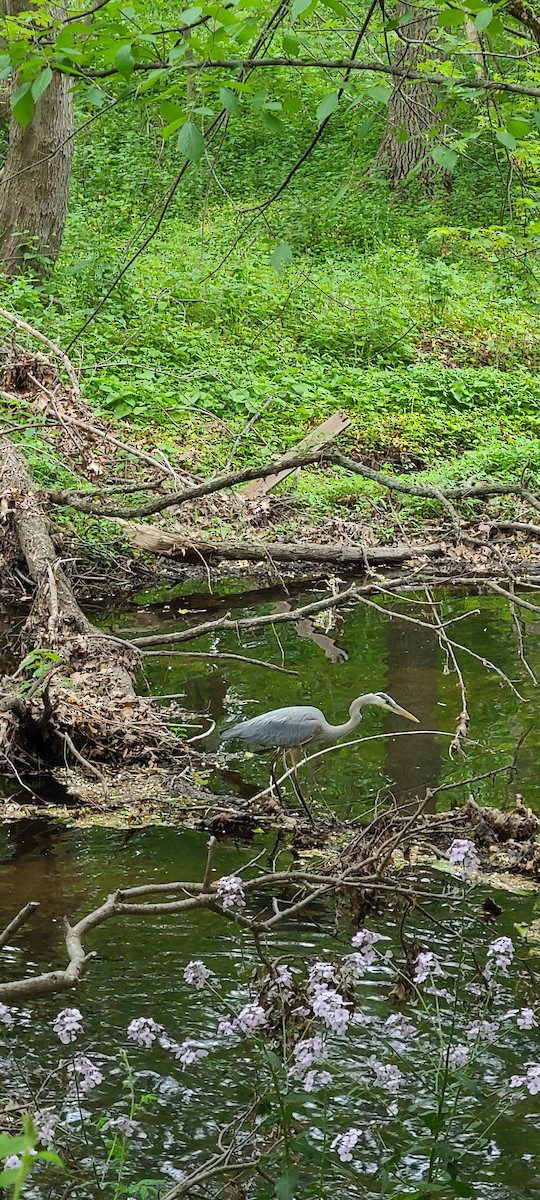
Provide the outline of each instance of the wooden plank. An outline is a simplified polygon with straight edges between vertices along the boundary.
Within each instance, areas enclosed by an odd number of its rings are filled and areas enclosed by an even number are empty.
[[[301,453],[321,447],[333,440],[349,427],[351,420],[343,411],[338,411],[313,430],[301,441],[279,459],[279,463],[283,465],[283,469],[264,479],[251,481],[239,490],[243,496],[252,499],[267,494],[279,483],[290,475],[294,468],[287,469],[287,461]]]

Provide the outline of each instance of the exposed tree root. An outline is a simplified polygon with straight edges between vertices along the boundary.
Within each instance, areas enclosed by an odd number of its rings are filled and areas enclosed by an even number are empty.
[[[139,655],[127,645],[106,637],[85,617],[76,600],[49,533],[49,522],[39,494],[29,474],[24,457],[9,439],[3,437],[0,441],[0,490],[1,502],[0,553],[7,567],[18,560],[35,585],[35,601],[21,633],[21,649],[26,658],[14,675],[0,678],[0,753],[8,760],[22,752],[34,761],[42,758],[50,762],[77,761],[144,761],[165,753],[170,755],[180,752],[183,745],[173,736],[149,701],[135,694],[134,679]]]

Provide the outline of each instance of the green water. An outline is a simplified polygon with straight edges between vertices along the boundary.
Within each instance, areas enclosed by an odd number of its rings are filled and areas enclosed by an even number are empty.
[[[540,688],[535,688],[518,657],[515,630],[506,603],[497,597],[437,595],[442,620],[467,616],[448,627],[450,635],[476,655],[490,660],[511,679],[523,699],[519,699],[499,676],[465,651],[456,651],[467,689],[471,726],[466,759],[449,760],[448,748],[462,704],[456,678],[434,633],[420,625],[389,618],[362,604],[312,625],[311,635],[304,622],[300,635],[290,623],[251,631],[216,633],[191,645],[197,650],[238,653],[283,666],[298,673],[292,676],[232,661],[185,660],[171,656],[146,658],[141,688],[158,695],[181,693],[180,705],[201,715],[199,730],[189,729],[188,736],[208,728],[210,720],[216,721],[216,733],[198,745],[217,752],[220,727],[285,704],[311,703],[321,707],[330,722],[347,720],[350,701],[361,692],[384,690],[420,719],[419,729],[392,715],[367,709],[355,737],[379,737],[362,745],[331,752],[304,776],[317,805],[328,805],[343,817],[355,816],[372,806],[375,797],[391,793],[403,799],[444,783],[467,778],[514,763],[513,775],[474,785],[477,798],[500,803],[520,791],[528,804],[540,812],[540,779],[537,767],[540,749]],[[264,591],[252,592],[245,583],[231,596],[184,590],[179,597],[106,617],[106,624],[115,631],[168,632],[185,627],[186,620],[199,621],[224,615],[280,611],[285,593],[270,592],[266,605]],[[264,785],[268,778],[268,759],[221,752],[220,761],[240,771],[243,794]],[[528,663],[540,678],[540,618],[527,613],[524,635]],[[382,605],[432,623],[432,612],[424,605],[391,598]],[[314,599],[318,593],[310,591],[287,598],[296,606]],[[221,791],[225,785],[215,776],[211,785]],[[441,736],[425,734],[424,730],[442,730]],[[313,640],[312,634],[323,641],[323,647]]]
[[[202,729],[213,719],[219,727],[278,705],[308,701],[321,706],[329,720],[344,720],[351,698],[365,690],[385,690],[420,718],[419,734],[395,737],[405,724],[376,711],[368,711],[357,734],[385,736],[326,756],[321,770],[304,778],[316,808],[329,805],[346,818],[368,812],[389,794],[401,801],[430,787],[480,774],[514,761],[515,773],[436,796],[432,803],[440,807],[473,791],[477,799],[509,804],[516,791],[540,811],[537,764],[540,697],[518,659],[511,620],[498,598],[439,596],[443,619],[471,613],[454,627],[454,636],[479,655],[488,657],[513,680],[524,699],[520,701],[501,680],[463,652],[457,652],[468,690],[472,740],[466,760],[449,760],[447,737],[421,730],[453,731],[461,697],[434,634],[422,627],[389,620],[360,604],[328,626],[299,632],[290,625],[237,635],[219,633],[195,647],[240,653],[294,669],[299,675],[290,676],[228,660],[215,662],[148,657],[140,688],[154,694],[181,693],[180,705],[201,715]],[[240,1002],[239,978],[248,979],[253,960],[252,948],[236,929],[208,913],[108,923],[87,939],[97,954],[76,997],[61,996],[22,1008],[15,1032],[1,1030],[3,1098],[24,1097],[26,1084],[19,1071],[43,1078],[59,1056],[50,1021],[63,1005],[75,1003],[83,1010],[88,1050],[103,1066],[106,1082],[86,1107],[118,1105],[118,1052],[127,1047],[139,1088],[157,1095],[146,1114],[147,1141],[135,1141],[127,1179],[168,1178],[169,1164],[183,1170],[215,1149],[216,1130],[248,1103],[259,1082],[246,1045],[226,1054],[215,1042],[217,1018],[226,1014],[207,992],[191,996],[182,981],[182,969],[191,958],[201,958],[213,969],[224,989]],[[183,829],[68,830],[45,820],[4,825],[0,832],[0,908],[3,923],[29,899],[39,900],[39,911],[2,954],[7,978],[64,964],[61,917],[81,915],[115,888],[146,882],[202,878],[207,836]],[[475,1200],[531,1200],[540,1195],[540,1117],[537,1096],[511,1110],[493,1127],[490,1152],[473,1155],[468,1167]],[[223,611],[223,598],[190,588],[175,596],[141,598],[133,610],[100,615],[104,625],[119,632],[175,629]],[[185,1072],[165,1064],[162,1053],[129,1048],[124,1034],[130,1019],[151,1014],[178,1038],[207,1038],[215,1049],[210,1063]],[[307,959],[347,948],[347,922],[335,937],[331,911],[323,905],[281,931],[275,945]],[[267,781],[266,759],[219,754],[233,775],[208,774],[212,786],[246,795]],[[234,872],[260,852],[266,868],[273,843],[256,837],[251,844],[220,842],[216,866],[218,874]],[[515,935],[515,924],[532,920],[534,895],[496,894],[503,911],[490,936]],[[361,986],[361,1005],[369,1019],[386,1010],[391,978],[388,969],[371,972]],[[250,594],[244,580],[225,600],[232,612],[268,611],[283,602],[283,592]],[[426,929],[420,916],[418,927],[441,956],[451,961],[455,951],[446,922],[448,900],[431,904],[439,925]],[[495,1051],[485,1053],[486,1078],[519,1070],[511,1038]],[[324,1194],[345,1197],[378,1195],[369,1173],[357,1185],[344,1179]],[[540,671],[537,619],[526,618],[525,640],[531,668]],[[519,1056],[540,1060],[538,1029],[520,1040]],[[369,922],[397,944],[395,915],[383,913]],[[394,599],[388,604],[429,620],[421,605],[412,609]],[[100,1195],[87,1185],[74,1188],[78,1200]],[[350,1112],[344,1126],[361,1122],[361,1113]],[[440,878],[425,874],[423,884],[440,886]],[[347,1103],[336,1091],[331,1100],[338,1107]],[[217,732],[206,745],[218,751]],[[250,1195],[267,1195],[256,1182]],[[302,593],[294,601],[314,599],[314,593]],[[48,1190],[30,1192],[42,1200]]]

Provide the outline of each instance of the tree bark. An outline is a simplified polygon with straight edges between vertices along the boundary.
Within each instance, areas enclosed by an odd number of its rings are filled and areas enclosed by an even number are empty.
[[[389,103],[385,132],[378,152],[377,161],[386,167],[393,186],[397,187],[405,181],[413,169],[417,167],[426,156],[428,134],[437,121],[434,92],[428,83],[396,79]],[[399,35],[391,64],[402,69],[417,71],[423,60],[433,57],[433,50],[425,48],[430,33],[435,27],[436,13],[425,10],[411,10],[409,4],[400,0],[397,6],[396,15],[402,17],[409,12],[411,18],[399,28]],[[432,174],[432,164],[428,163],[419,170],[423,178],[429,181]]]
[[[107,637],[88,620],[78,605],[51,538],[42,496],[32,481],[23,455],[8,438],[0,438],[0,564],[5,571],[14,560],[20,560],[35,586],[34,604],[20,635],[23,652],[36,651],[36,658],[25,666],[24,661],[13,675],[0,677],[0,754],[8,761],[22,752],[26,759],[62,763],[75,760],[101,776],[95,762],[127,765],[180,754],[182,746],[153,708],[151,702],[135,694],[134,678],[138,665],[138,654],[129,645]]]
[[[72,162],[74,121],[70,78],[54,71],[51,83],[38,101],[31,121],[24,130],[13,117],[10,123],[9,146],[0,181],[0,255],[5,273],[10,277],[19,273],[30,263],[42,274],[56,258],[60,248],[67,215]],[[6,15],[16,15],[32,7],[28,0],[5,0]],[[19,85],[15,78],[13,90]]]

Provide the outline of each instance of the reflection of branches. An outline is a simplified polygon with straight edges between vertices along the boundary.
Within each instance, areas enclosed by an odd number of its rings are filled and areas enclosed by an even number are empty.
[[[467,694],[464,679],[454,649],[454,644],[448,637],[437,606],[430,590],[426,585],[425,593],[432,612],[438,633],[440,647],[446,651],[447,657],[451,662],[458,681],[461,697],[461,711],[458,717],[455,736],[449,747],[449,754],[452,758],[454,753],[464,755],[463,744],[468,736],[470,721],[467,705]]]
[[[389,857],[388,847],[383,838],[374,849],[367,830],[365,839],[356,835],[354,861],[348,866],[343,852],[336,862],[322,862],[318,869],[309,870],[300,868],[256,874],[243,882],[246,899],[256,899],[260,905],[260,897],[270,893],[273,899],[274,916],[252,916],[223,909],[212,875],[216,841],[210,838],[207,862],[202,882],[182,881],[145,884],[112,892],[104,902],[73,924],[64,919],[64,933],[68,962],[65,968],[0,984],[0,1003],[14,1004],[75,988],[83,977],[96,952],[84,950],[87,935],[113,918],[185,915],[196,910],[206,910],[243,926],[260,942],[260,935],[324,895],[335,895],[343,889],[391,891],[393,895],[410,896],[410,890],[383,879],[382,870]],[[10,936],[31,914],[36,904],[30,904],[15,917],[1,937]],[[276,891],[288,894],[283,907],[276,910]],[[380,868],[374,872],[373,866],[377,862]]]

